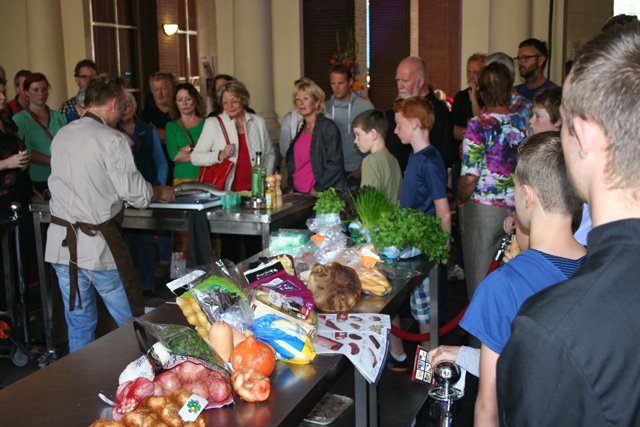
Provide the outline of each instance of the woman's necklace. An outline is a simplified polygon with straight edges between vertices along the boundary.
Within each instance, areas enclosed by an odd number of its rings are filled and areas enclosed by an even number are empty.
[[[308,134],[312,133],[313,129],[314,129],[315,123],[305,123],[304,131]]]

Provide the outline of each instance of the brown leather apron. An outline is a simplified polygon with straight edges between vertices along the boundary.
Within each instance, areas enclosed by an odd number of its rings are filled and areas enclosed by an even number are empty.
[[[78,230],[89,236],[96,236],[99,232],[103,236],[114,258],[116,266],[124,286],[133,316],[139,316],[144,314],[144,306],[142,290],[139,277],[127,246],[122,236],[122,224],[124,217],[124,208],[116,216],[100,224],[77,223],[73,224],[68,221],[52,215],[50,222],[67,228],[67,234],[61,245],[68,247],[70,256],[69,267],[70,281],[69,304],[69,310],[73,312],[77,296],[79,308],[83,307],[79,292],[78,283],[77,244],[77,234]]]

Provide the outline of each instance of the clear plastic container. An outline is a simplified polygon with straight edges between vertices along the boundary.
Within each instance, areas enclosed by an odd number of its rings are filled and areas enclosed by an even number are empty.
[[[315,424],[324,425],[330,424],[344,412],[349,406],[353,404],[353,399],[345,396],[327,393],[305,418],[304,421]]]

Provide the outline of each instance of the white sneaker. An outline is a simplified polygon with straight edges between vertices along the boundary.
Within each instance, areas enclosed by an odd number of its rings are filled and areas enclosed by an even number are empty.
[[[450,281],[455,281],[464,280],[465,278],[464,270],[457,264],[456,264],[448,271],[447,275],[447,279]]]

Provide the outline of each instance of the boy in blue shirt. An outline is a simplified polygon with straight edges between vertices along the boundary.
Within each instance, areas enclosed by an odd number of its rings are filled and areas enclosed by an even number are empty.
[[[470,362],[470,353],[477,355],[477,349],[442,346],[429,353],[429,360],[433,365],[442,360],[455,359],[457,363],[480,377],[480,384],[475,406],[475,425],[498,425],[498,409],[496,389],[496,367],[498,359],[511,335],[511,324],[521,306],[528,298],[544,289],[571,277],[586,260],[586,249],[574,239],[572,232],[573,216],[581,209],[581,203],[571,187],[566,170],[559,132],[548,131],[531,136],[519,147],[515,181],[515,204],[519,226],[529,232],[528,249],[491,274],[481,282],[460,325],[481,342],[478,373],[478,361]],[[523,243],[519,242],[523,250],[528,248]]]
[[[429,135],[435,119],[433,106],[429,100],[421,97],[413,97],[397,102],[394,107],[396,126],[395,133],[403,144],[410,144],[412,149],[405,172],[400,197],[400,207],[411,208],[439,218],[442,231],[451,233],[451,216],[447,194],[447,171],[439,150],[430,144]],[[429,306],[428,281],[424,280],[415,290],[411,299],[411,311],[419,326],[420,334],[429,332]],[[389,369],[396,371],[407,371],[406,355],[400,338],[392,336],[388,361]],[[400,320],[397,315],[392,322],[395,326],[399,326]],[[445,271],[441,271],[439,276],[446,277]]]

